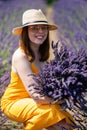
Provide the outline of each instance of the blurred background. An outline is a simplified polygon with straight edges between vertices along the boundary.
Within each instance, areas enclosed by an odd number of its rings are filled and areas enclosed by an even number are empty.
[[[16,27],[21,25],[22,23],[22,15],[25,10],[34,8],[37,9],[42,9],[42,10],[45,14],[47,17],[48,21],[49,21],[58,25],[58,30],[50,33],[50,42],[60,40],[71,46],[76,49],[77,49],[83,46],[86,48],[87,48],[87,0],[0,0],[0,98],[1,98],[9,82],[10,78],[11,61],[12,55],[14,51],[18,46],[18,36],[12,35],[12,31],[13,27]],[[21,129],[21,126],[12,122],[8,120],[7,119],[0,111],[0,126],[1,124],[0,130],[10,130]],[[6,123],[7,121],[8,125]]]

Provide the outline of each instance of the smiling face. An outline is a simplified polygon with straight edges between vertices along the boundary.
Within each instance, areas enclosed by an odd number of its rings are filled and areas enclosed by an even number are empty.
[[[29,26],[28,29],[28,35],[31,42],[32,43],[39,45],[44,44],[42,43],[46,40],[48,32],[48,26],[46,25],[31,25],[33,26]]]

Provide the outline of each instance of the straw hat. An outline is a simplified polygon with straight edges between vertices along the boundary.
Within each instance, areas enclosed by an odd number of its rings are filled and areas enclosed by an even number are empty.
[[[40,9],[39,10],[33,9],[29,9],[31,10],[28,10],[23,13],[22,22],[22,26],[14,28],[13,27],[12,33],[16,35],[20,35],[22,31],[23,27],[33,25],[41,24],[48,25],[49,26],[49,30],[56,30],[57,28],[57,26],[52,24],[49,24],[46,17]]]

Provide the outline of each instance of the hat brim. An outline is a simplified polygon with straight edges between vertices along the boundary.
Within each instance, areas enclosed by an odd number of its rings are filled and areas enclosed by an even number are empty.
[[[50,24],[41,22],[39,23],[35,23],[31,24],[33,23],[29,24],[23,25],[19,27],[13,28],[12,33],[16,35],[21,35],[22,31],[23,28],[27,26],[34,25],[39,25],[37,24],[41,25],[39,24],[48,25],[49,29],[49,31],[58,29],[58,27],[56,25],[52,24]]]

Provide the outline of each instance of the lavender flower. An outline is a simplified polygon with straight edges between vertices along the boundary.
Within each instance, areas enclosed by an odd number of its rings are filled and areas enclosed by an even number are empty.
[[[73,114],[74,118],[81,127],[82,128],[84,128],[83,124],[82,126],[83,121],[84,120],[82,119],[87,117],[87,100],[85,96],[87,92],[87,54],[84,48],[79,49],[79,51],[73,50],[73,49],[68,47],[64,44],[63,43],[61,47],[59,52],[58,49],[58,43],[54,44],[55,43],[52,43],[52,47],[54,51],[54,54],[55,58],[51,60],[52,61],[46,63],[44,67],[40,72],[37,77],[34,78],[38,84],[38,88],[42,88],[41,91],[43,94],[53,99],[55,100],[53,101],[63,101],[63,103],[61,105],[64,111],[64,109],[68,109],[68,110],[73,112]],[[74,115],[79,111],[78,117]],[[78,118],[82,121],[77,121],[79,120],[76,118]],[[81,125],[79,124],[80,122],[81,124]],[[84,118],[81,118],[82,117]]]

